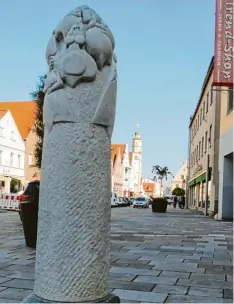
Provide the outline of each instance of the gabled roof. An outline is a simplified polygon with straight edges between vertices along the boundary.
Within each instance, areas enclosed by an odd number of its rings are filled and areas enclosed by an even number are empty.
[[[143,186],[144,192],[154,192],[155,190],[155,183],[143,183]]]
[[[27,137],[34,123],[35,119],[36,105],[34,101],[18,101],[16,102],[0,102],[0,112],[2,111],[6,111],[10,110],[11,113],[14,119],[21,136],[24,141]]]
[[[124,154],[126,146],[125,144],[112,144],[111,147],[111,158],[113,163],[114,163],[119,151],[120,151],[121,162],[122,160],[123,162]]]

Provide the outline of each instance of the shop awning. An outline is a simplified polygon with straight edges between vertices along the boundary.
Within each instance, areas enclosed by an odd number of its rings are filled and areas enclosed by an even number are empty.
[[[189,185],[190,187],[196,185],[196,184],[201,182],[206,181],[206,172],[204,172],[204,173],[194,179],[190,181],[189,180]]]

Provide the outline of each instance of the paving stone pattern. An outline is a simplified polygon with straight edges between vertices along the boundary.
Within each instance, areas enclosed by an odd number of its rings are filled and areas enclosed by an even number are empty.
[[[120,297],[122,302],[129,303],[233,303],[233,297],[233,238],[232,223],[216,221],[186,210],[175,210],[169,207],[167,214],[158,214],[152,213],[151,209],[134,209],[130,207],[112,209],[111,248],[110,290]],[[35,250],[25,247],[22,225],[16,212],[0,212],[0,303],[19,303],[33,290],[35,258]]]

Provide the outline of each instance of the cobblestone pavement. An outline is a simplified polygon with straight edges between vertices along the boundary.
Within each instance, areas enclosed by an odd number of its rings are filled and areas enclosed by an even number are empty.
[[[152,213],[151,209],[134,209],[130,207],[112,209],[111,254],[110,288],[125,303],[137,303],[141,302],[154,303],[232,303],[233,293],[233,267],[232,252],[233,248],[232,223],[220,222],[183,210],[173,210],[170,206],[167,214],[158,214]],[[17,213],[9,212],[0,212],[0,303],[19,303],[33,290],[35,251],[25,247],[22,226]]]

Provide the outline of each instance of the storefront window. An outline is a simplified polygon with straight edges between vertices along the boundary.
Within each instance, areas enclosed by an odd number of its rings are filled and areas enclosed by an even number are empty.
[[[205,201],[205,197],[206,193],[205,195],[206,184],[204,181],[202,184],[202,201]]]

